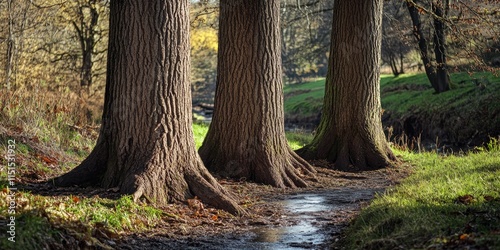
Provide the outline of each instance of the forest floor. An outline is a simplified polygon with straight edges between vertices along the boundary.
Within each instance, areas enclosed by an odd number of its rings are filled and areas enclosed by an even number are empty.
[[[220,210],[204,207],[198,199],[187,200],[185,204],[173,204],[163,207],[155,207],[151,217],[144,212],[151,205],[147,204],[132,205],[115,190],[95,188],[61,188],[46,184],[47,180],[62,173],[64,169],[53,167],[68,160],[31,139],[5,133],[1,136],[17,140],[18,154],[17,159],[20,164],[18,171],[16,197],[17,204],[16,213],[16,243],[6,242],[7,236],[2,236],[0,248],[13,249],[199,249],[331,249],[338,240],[342,238],[342,231],[365,205],[378,193],[383,193],[386,188],[396,184],[410,173],[409,166],[366,172],[352,173],[330,170],[328,163],[320,161],[312,162],[316,167],[317,173],[315,178],[305,178],[310,187],[298,189],[280,189],[244,181],[219,179],[220,183],[237,197],[241,205],[246,208],[248,216],[236,217]],[[10,189],[4,188],[0,194],[5,202]],[[40,169],[39,165],[47,165],[46,169]],[[5,220],[9,217],[1,213],[1,217]],[[9,205],[1,203],[1,207]]]
[[[403,169],[388,169],[375,171],[355,173],[348,173],[317,167],[318,172],[316,181],[309,179],[310,188],[301,189],[278,189],[267,186],[244,182],[221,181],[226,188],[249,200],[248,211],[251,215],[239,218],[228,216],[219,216],[215,222],[210,212],[200,211],[200,217],[181,220],[172,220],[157,227],[153,230],[138,234],[134,233],[125,235],[117,244],[117,248],[128,249],[331,249],[335,243],[342,237],[342,231],[365,204],[374,197],[375,193],[383,192],[386,187],[399,183],[397,182],[409,172]]]

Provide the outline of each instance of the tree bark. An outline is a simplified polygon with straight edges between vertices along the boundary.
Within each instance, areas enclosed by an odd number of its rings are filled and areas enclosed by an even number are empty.
[[[279,30],[279,0],[259,0],[246,2],[227,0],[221,0],[219,35],[218,75],[216,91],[214,115],[207,135],[199,152],[207,168],[221,176],[233,178],[242,178],[279,187],[303,187],[307,184],[300,178],[304,174],[312,174],[314,169],[290,149],[287,143],[284,131],[284,120],[280,37]]]
[[[111,2],[107,76],[103,120],[97,145],[86,160],[70,172],[54,180],[57,186],[87,185],[98,184],[104,187],[119,187],[123,194],[133,194],[135,201],[142,197],[155,204],[183,201],[196,195],[204,202],[233,213],[243,212],[231,197],[216,181],[209,173],[196,153],[192,131],[191,108],[191,98],[189,78],[189,0],[169,1],[148,1],[129,0]]]
[[[415,2],[407,0],[407,6],[412,20],[414,37],[418,43],[422,62],[427,76],[436,93],[440,93],[450,89],[448,74],[446,68],[446,56],[444,48],[445,48],[444,25],[439,18],[434,17],[434,50],[436,58],[437,67],[432,63],[428,53],[428,43],[423,32],[419,9]],[[432,4],[433,11],[440,11],[434,13],[443,18],[442,7],[435,9],[436,3]]]
[[[355,0],[351,1],[334,1],[334,16],[331,40],[329,70],[326,81],[326,91],[322,118],[312,143],[298,152],[307,159],[326,159],[334,164],[335,169],[348,170],[368,170],[380,168],[392,165],[396,159],[386,142],[381,123],[380,84],[380,69],[379,69],[382,33],[381,28],[383,0],[366,1],[362,0]]]

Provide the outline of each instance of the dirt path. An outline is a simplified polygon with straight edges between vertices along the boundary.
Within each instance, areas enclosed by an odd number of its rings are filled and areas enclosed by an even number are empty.
[[[374,194],[396,183],[401,177],[405,175],[404,171],[382,170],[360,173],[348,173],[318,168],[318,181],[309,183],[313,187],[292,192],[248,183],[226,183],[225,187],[254,201],[248,209],[252,215],[244,218],[222,218],[216,223],[203,222],[191,227],[186,223],[171,223],[147,233],[128,235],[112,246],[119,249],[331,249],[333,244],[341,237],[342,231],[363,205],[373,198]]]

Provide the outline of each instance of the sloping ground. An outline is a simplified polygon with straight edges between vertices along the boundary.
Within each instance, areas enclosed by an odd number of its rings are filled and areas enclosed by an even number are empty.
[[[469,75],[465,73],[451,74],[453,89],[445,93],[437,94],[428,86],[425,75],[407,75],[402,78],[397,78],[382,86],[382,105],[385,110],[383,117],[383,123],[391,132],[393,136],[400,137],[405,134],[411,140],[418,138],[424,142],[435,142],[452,147],[462,148],[470,148],[488,142],[490,137],[500,136],[500,78],[488,73]]]
[[[467,73],[457,73],[451,74],[452,90],[439,94],[435,94],[424,74],[406,74],[395,78],[389,75],[382,75],[381,80],[381,99],[384,112],[382,119],[388,135],[393,141],[418,142],[429,144],[436,143],[452,147],[471,147],[483,144],[493,137],[500,135],[500,78],[488,72],[489,73],[475,73],[471,75]],[[324,79],[313,82],[305,83],[298,85],[286,85],[285,90],[285,112],[286,122],[291,126],[311,128],[311,123],[318,125],[324,91]]]

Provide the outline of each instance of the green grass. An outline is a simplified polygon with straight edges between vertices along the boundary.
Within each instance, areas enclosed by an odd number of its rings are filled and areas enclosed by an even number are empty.
[[[425,112],[430,113],[438,111],[458,109],[465,105],[472,106],[471,109],[476,109],[483,105],[482,101],[491,99],[494,100],[500,98],[500,78],[488,72],[484,73],[474,73],[472,76],[467,73],[455,73],[450,75],[452,83],[452,90],[439,94],[434,94],[434,90],[430,86],[425,74],[406,74],[392,79],[381,84],[381,93],[382,107],[396,114],[406,114],[409,112]],[[480,83],[485,85],[484,89],[478,88],[474,82],[475,78]],[[489,102],[496,107],[491,106],[491,108],[500,108],[499,102]]]
[[[301,148],[312,141],[313,137],[313,135],[309,133],[301,132],[287,132],[286,135],[288,142],[289,146],[294,150],[300,149]]]
[[[19,191],[15,195],[17,204],[15,216],[16,243],[12,243],[5,237],[0,238],[0,249],[36,249],[41,248],[42,244],[61,244],[61,230],[77,239],[86,241],[93,245],[101,244],[93,236],[103,234],[111,238],[116,238],[119,233],[126,231],[138,232],[155,226],[164,215],[162,210],[146,205],[137,204],[133,202],[131,196],[124,196],[116,200],[94,197],[88,198],[73,196],[64,196],[58,197],[34,195],[27,192]],[[7,190],[0,192],[0,206],[3,212],[7,205]],[[1,213],[0,218],[5,219],[8,215]],[[54,245],[49,245],[44,248],[52,248]]]
[[[287,132],[286,135],[288,142],[289,146],[294,150],[301,148],[311,141],[314,137],[309,133],[295,133]],[[206,134],[208,130],[209,125],[201,123],[194,123],[193,126],[194,140],[195,138],[196,148],[198,149],[200,148],[202,144]]]
[[[196,149],[199,149],[201,146],[208,130],[209,126],[208,124],[200,123],[194,123],[193,126],[193,131],[196,147]]]
[[[478,153],[473,153],[462,156],[441,156],[431,152],[418,154],[401,151],[397,152],[403,160],[408,162],[415,167],[414,173],[400,185],[379,196],[367,207],[363,210],[352,226],[348,229],[346,243],[347,249],[390,249],[396,247],[407,249],[421,248],[425,249],[432,246],[439,249],[446,246],[456,248],[461,245],[474,244],[478,246],[500,247],[500,169],[500,144],[494,140],[487,148]]]
[[[435,94],[425,74],[423,73],[404,74],[397,77],[390,75],[381,75],[381,93],[382,108],[398,114],[402,114],[419,110],[432,112],[442,109],[459,108],[464,105],[474,105],[474,107],[478,107],[483,104],[480,102],[485,99],[500,99],[500,78],[489,72],[484,72],[471,74],[463,72],[461,73],[454,73],[450,75],[452,83],[452,90],[438,95]],[[286,85],[284,89],[285,97],[285,102],[284,106],[286,115],[291,116],[297,115],[305,117],[315,116],[320,112],[323,103],[325,78],[314,81],[297,84]],[[480,83],[484,83],[486,88],[480,89],[474,83],[475,78]],[[500,108],[500,102],[492,102],[492,105],[496,105]]]
[[[320,111],[323,104],[322,102],[324,95],[325,79],[323,78],[315,81],[303,83],[296,84],[286,85],[284,89],[285,99],[285,105],[284,103],[285,112],[289,114],[312,115],[316,115]]]

